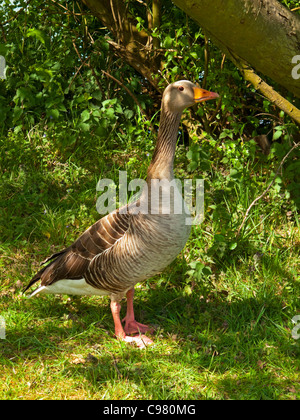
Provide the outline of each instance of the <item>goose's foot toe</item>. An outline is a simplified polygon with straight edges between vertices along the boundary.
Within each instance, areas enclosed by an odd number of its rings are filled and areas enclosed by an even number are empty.
[[[129,343],[134,344],[139,348],[142,349],[146,347],[147,346],[154,344],[152,340],[148,337],[144,335],[140,335],[136,336],[126,336],[122,338],[122,340]]]
[[[148,332],[153,333],[154,331],[154,329],[153,328],[149,326],[138,322],[134,320],[135,321],[126,322],[125,325],[124,330],[126,334],[144,333],[148,331]],[[125,319],[125,317],[123,321],[127,321]]]

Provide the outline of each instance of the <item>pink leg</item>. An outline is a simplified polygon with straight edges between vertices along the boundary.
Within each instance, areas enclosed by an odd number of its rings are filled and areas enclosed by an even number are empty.
[[[146,331],[153,332],[152,328],[146,325],[137,322],[135,319],[133,306],[134,288],[133,288],[128,291],[126,295],[127,297],[127,312],[125,318],[121,321],[124,322],[125,320],[125,325],[124,329],[126,333],[126,334],[141,333],[145,333]]]
[[[123,341],[134,343],[140,348],[144,348],[147,345],[153,344],[152,340],[150,340],[147,336],[143,335],[135,336],[136,337],[126,336],[126,335],[121,323],[120,316],[120,311],[121,307],[120,303],[112,300],[110,305],[113,318],[115,326],[115,334],[117,338]]]

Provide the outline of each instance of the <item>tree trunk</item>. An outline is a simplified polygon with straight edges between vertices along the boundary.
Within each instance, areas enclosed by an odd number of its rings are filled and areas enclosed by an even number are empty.
[[[269,77],[300,98],[300,80],[295,78],[293,70],[296,66],[294,57],[300,55],[300,18],[275,0],[172,0],[178,7],[182,9],[198,23],[220,49],[230,58],[234,55],[235,63],[238,57],[245,61],[256,70]]]

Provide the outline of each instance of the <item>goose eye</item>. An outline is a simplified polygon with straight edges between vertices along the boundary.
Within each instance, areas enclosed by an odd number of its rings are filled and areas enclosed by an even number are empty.
[[[178,89],[180,91],[184,91],[184,87],[183,86],[179,86]]]

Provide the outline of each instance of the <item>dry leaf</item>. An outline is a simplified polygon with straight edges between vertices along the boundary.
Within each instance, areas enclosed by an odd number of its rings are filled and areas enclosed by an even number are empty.
[[[81,355],[77,356],[79,355],[70,355],[74,358],[69,362],[72,364],[84,364],[85,362],[85,360]]]

